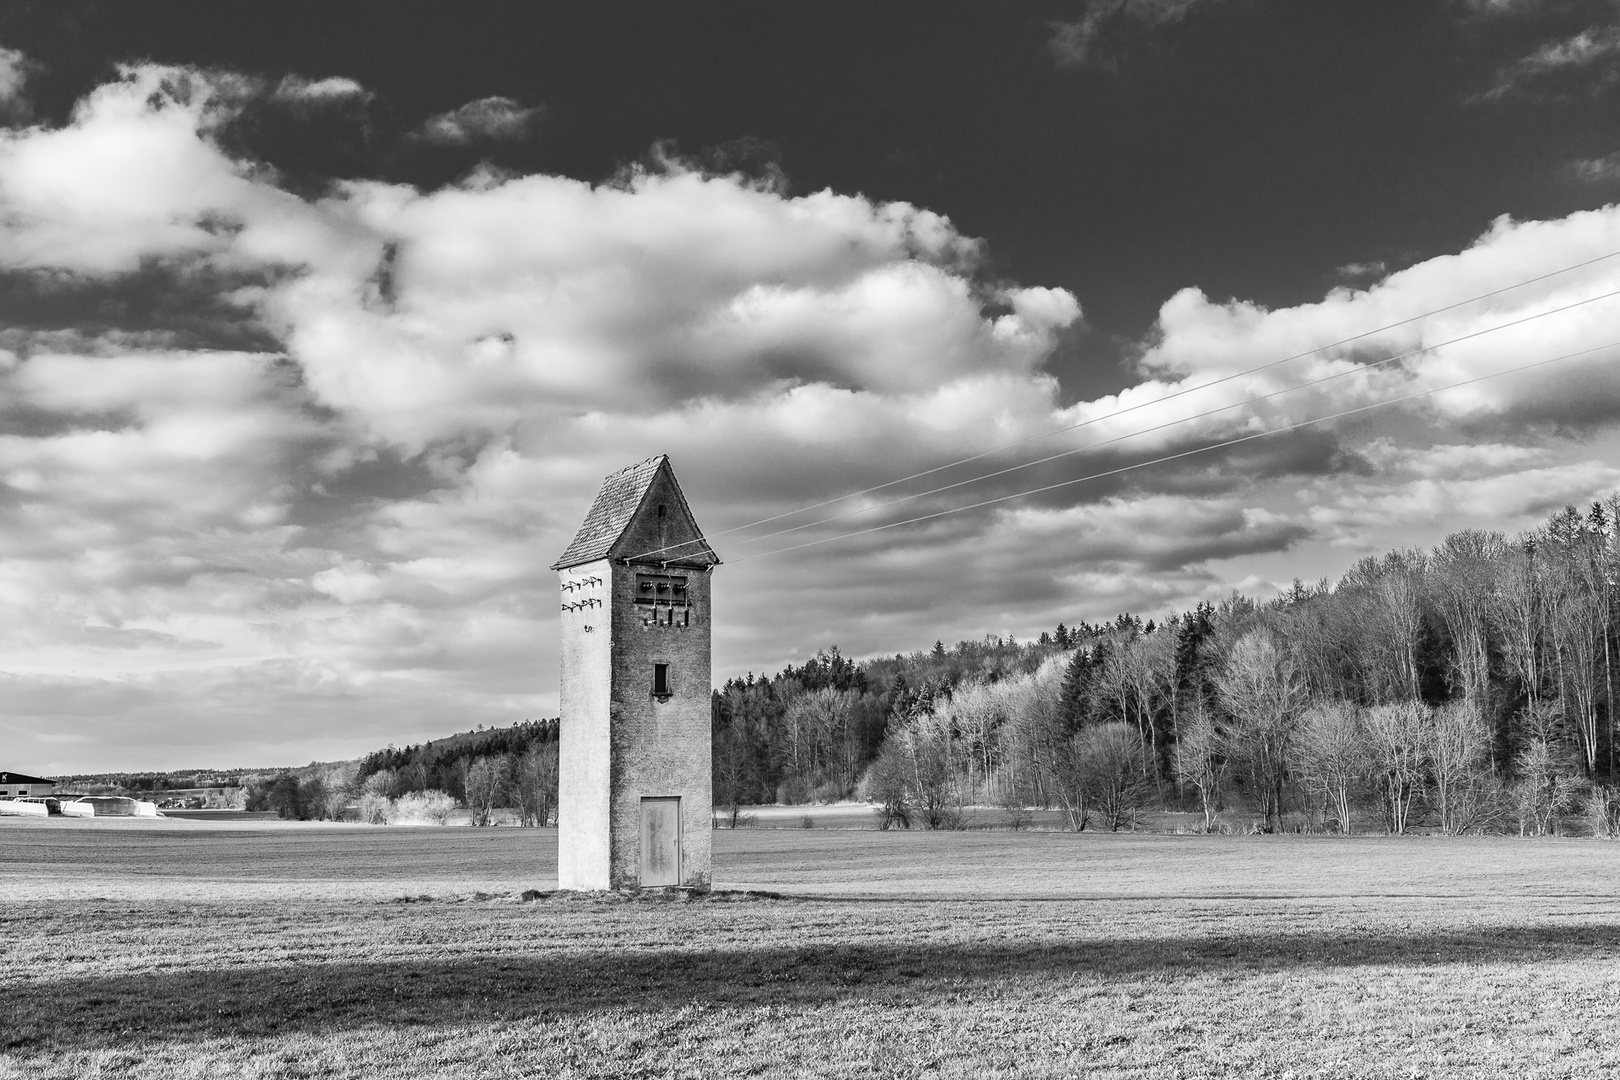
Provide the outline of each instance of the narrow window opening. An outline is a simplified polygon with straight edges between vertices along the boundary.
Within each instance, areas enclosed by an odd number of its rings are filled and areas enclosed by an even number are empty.
[[[660,520],[666,517],[666,504],[657,504],[656,515]]]
[[[659,697],[670,697],[668,663],[654,663],[653,695]]]

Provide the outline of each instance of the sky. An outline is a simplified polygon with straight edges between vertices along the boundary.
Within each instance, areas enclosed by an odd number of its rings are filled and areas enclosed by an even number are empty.
[[[0,8],[0,738],[7,768],[36,773],[300,764],[556,713],[558,557],[606,473],[664,452],[716,550],[714,675],[773,672],[835,645],[859,658],[1136,612],[1154,618],[1241,590],[1262,599],[1393,547],[1426,547],[1465,527],[1517,532],[1620,487],[1620,155],[1620,3],[1601,0],[1084,0],[1061,4],[181,3],[11,2]]]

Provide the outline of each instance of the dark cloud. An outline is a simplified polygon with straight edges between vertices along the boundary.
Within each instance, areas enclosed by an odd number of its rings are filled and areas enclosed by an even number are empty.
[[[0,270],[0,347],[25,356],[31,351],[90,351],[180,349],[279,351],[281,342],[258,318],[251,304],[242,301],[241,292],[268,288],[280,275],[272,268],[233,269],[148,258],[131,271],[111,278],[59,272]]]

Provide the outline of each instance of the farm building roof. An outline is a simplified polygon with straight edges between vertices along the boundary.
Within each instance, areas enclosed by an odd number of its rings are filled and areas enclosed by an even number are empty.
[[[719,559],[701,535],[670,467],[667,455],[658,455],[627,467],[606,477],[576,536],[551,569],[558,570],[608,557],[632,554],[616,550],[662,473],[666,475],[666,485],[679,513],[685,517],[696,540],[680,543],[680,553],[665,556],[671,562],[717,564]]]
[[[0,772],[0,784],[22,784],[26,785],[39,784],[55,784],[55,780],[16,772]]]

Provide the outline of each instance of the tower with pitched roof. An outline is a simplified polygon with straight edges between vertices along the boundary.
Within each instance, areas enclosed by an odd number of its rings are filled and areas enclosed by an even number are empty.
[[[711,880],[711,633],[710,574],[720,561],[701,534],[666,456],[660,455],[607,476],[573,541],[552,567],[560,576],[561,711],[558,874],[560,889],[613,890],[667,886],[707,889]]]

